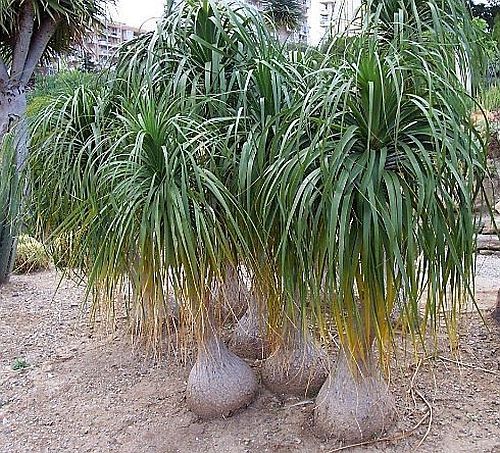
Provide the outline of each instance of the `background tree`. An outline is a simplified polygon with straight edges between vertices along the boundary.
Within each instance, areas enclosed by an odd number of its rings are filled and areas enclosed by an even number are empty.
[[[500,13],[500,0],[494,0],[487,2],[489,3],[477,2],[478,3],[468,0],[468,4],[473,17],[484,19],[488,25],[490,32],[494,28],[496,16]]]
[[[262,10],[270,19],[273,24],[276,28],[278,39],[282,42],[286,41],[293,32],[299,29],[304,18],[304,8],[301,0],[264,0],[260,2]]]
[[[12,220],[16,212],[17,198],[13,189],[26,160],[28,152],[28,131],[25,116],[27,104],[26,99],[26,88],[38,63],[70,49],[71,45],[89,29],[103,13],[104,0],[3,0],[0,4],[0,142],[3,147],[7,146],[4,141],[6,135],[12,135],[10,145],[13,149],[9,164],[14,168],[9,179],[0,181],[1,200],[0,211],[4,214],[9,211],[9,216],[0,217],[0,285],[8,279],[14,257],[15,233],[16,228]],[[3,152],[3,165],[6,165],[7,153]]]

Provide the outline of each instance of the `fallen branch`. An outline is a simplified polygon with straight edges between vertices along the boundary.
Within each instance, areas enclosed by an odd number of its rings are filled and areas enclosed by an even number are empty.
[[[427,407],[428,409],[427,413],[425,414],[426,418],[428,415],[429,421],[428,426],[426,431],[424,435],[417,445],[416,448],[417,449],[420,447],[427,438],[430,433],[433,421],[433,409],[431,405],[427,400],[422,394],[422,393],[415,389],[415,393],[419,396]]]
[[[490,370],[470,364],[454,360],[441,356],[436,356],[435,359],[438,359],[447,362],[453,363],[457,365],[473,369],[484,372],[490,374],[495,375],[499,374],[496,371],[492,370]]]

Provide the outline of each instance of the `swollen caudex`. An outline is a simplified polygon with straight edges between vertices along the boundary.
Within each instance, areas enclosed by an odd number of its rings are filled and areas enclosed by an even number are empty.
[[[238,268],[233,266],[227,265],[224,277],[224,284],[218,286],[216,290],[222,316],[223,319],[228,320],[238,320],[243,316],[248,307],[250,299],[252,296],[246,285],[245,281],[239,274]]]
[[[395,403],[377,366],[369,357],[369,362],[363,365],[359,364],[349,364],[345,354],[341,353],[335,366],[323,385],[316,398],[314,414],[315,427],[319,435],[327,438],[331,437],[352,443],[362,442],[382,433],[393,425],[395,413]]]
[[[199,416],[205,418],[212,418],[228,416],[251,403],[257,394],[258,388],[257,378],[251,368],[240,358],[231,352],[220,339],[212,335],[199,345],[198,357],[190,373],[187,385],[186,396],[188,407]]]
[[[262,369],[262,375],[263,383],[273,392],[279,394],[293,395],[303,397],[316,395],[326,379],[328,372],[326,353],[315,341],[308,332],[302,333],[298,328],[287,341],[282,342],[271,356],[265,362]]]
[[[238,321],[235,326],[230,342],[231,350],[238,355],[251,360],[262,359],[269,355],[269,345],[266,336],[267,330],[265,314],[254,297],[251,297],[248,302],[248,307],[244,315]]]

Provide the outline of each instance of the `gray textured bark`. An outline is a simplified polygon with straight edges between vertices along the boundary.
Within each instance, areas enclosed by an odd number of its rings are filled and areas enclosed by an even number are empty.
[[[248,307],[244,315],[238,320],[230,340],[230,344],[231,350],[241,357],[253,360],[266,358],[269,354],[269,344],[267,340],[267,314],[264,306],[257,301],[255,296],[249,298],[248,303]]]
[[[186,391],[186,399],[188,407],[199,416],[205,418],[226,417],[251,403],[258,392],[258,381],[252,369],[240,358],[230,351],[216,333],[213,319],[208,315],[204,323],[199,325],[204,331],[198,341],[198,356],[189,376]]]
[[[186,396],[188,407],[195,413],[204,418],[226,417],[251,403],[258,392],[258,382],[252,369],[241,359],[230,351],[220,339],[215,336],[206,340],[199,347],[198,357],[190,373],[187,385]]]
[[[224,285],[219,286],[217,290],[219,306],[220,314],[224,320],[230,319],[233,320],[238,320],[245,312],[252,297],[245,283],[239,274],[238,268],[231,265],[226,265],[224,281]]]
[[[288,41],[292,32],[287,29],[286,27],[282,26],[278,27],[277,28],[277,33],[278,39],[280,43],[284,43]]]
[[[15,37],[10,74],[4,61],[0,59],[0,145],[9,131],[14,134],[13,146],[15,151],[15,169],[13,173],[13,181],[0,181],[4,185],[3,189],[7,195],[5,206],[0,206],[0,271],[0,284],[7,282],[13,266],[16,245],[17,215],[21,210],[18,196],[27,194],[26,186],[23,194],[17,191],[20,176],[28,158],[28,130],[26,118],[26,103],[25,88],[32,76],[35,68],[40,60],[60,21],[60,18],[48,17],[35,30],[35,18],[32,2],[24,2],[19,21],[19,27]]]
[[[290,324],[282,343],[266,361],[262,369],[262,378],[265,385],[273,392],[277,394],[294,395],[299,397],[312,396],[316,395],[325,381],[328,374],[327,355],[307,330],[303,332],[301,328]]]
[[[11,80],[20,81],[22,77],[26,61],[30,47],[31,40],[33,35],[35,19],[33,6],[32,2],[24,2],[20,23],[19,32],[17,38],[12,61],[11,74]]]
[[[497,295],[496,306],[492,313],[492,317],[496,320],[496,322],[500,324],[500,290],[499,288]]]
[[[31,78],[35,69],[46,49],[49,42],[54,34],[60,20],[55,21],[49,18],[47,18],[33,36],[31,42],[28,54],[27,55],[23,73],[21,80],[22,83],[27,84]]]
[[[395,403],[386,383],[380,372],[377,363],[370,354],[366,363],[350,364],[343,351],[341,351],[336,365],[323,385],[316,399],[316,404],[314,412],[314,422],[319,435],[327,438],[332,437],[348,443],[357,443],[371,439],[387,430],[393,425],[395,418]]]
[[[4,85],[6,80],[8,80],[9,77],[7,67],[4,61],[0,57],[0,87]]]
[[[0,184],[9,185],[1,189],[7,192],[6,206],[1,206],[0,221],[0,285],[7,282],[13,267],[15,257],[16,239],[16,217],[18,205],[16,190],[16,185],[27,158],[28,152],[28,133],[25,115],[26,111],[26,99],[24,86],[5,85],[0,93],[0,143],[2,143],[6,134],[10,132],[14,133],[15,164],[16,168],[13,174],[13,181],[0,181]]]
[[[8,282],[12,271],[15,257],[14,251],[16,245],[16,241],[13,230],[7,222],[2,222],[0,225],[0,286]]]

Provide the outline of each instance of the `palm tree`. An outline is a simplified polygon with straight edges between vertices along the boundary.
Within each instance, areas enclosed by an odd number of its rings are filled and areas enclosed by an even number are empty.
[[[304,312],[334,318],[341,344],[341,354],[316,399],[315,421],[322,434],[352,442],[361,441],[386,429],[392,423],[394,405],[379,368],[386,368],[394,336],[389,315],[396,303],[404,305],[408,327],[415,340],[426,337],[428,322],[434,332],[440,316],[444,316],[453,343],[457,316],[464,301],[471,296],[474,255],[474,220],[472,202],[477,185],[484,175],[485,147],[469,120],[469,98],[457,71],[457,64],[466,67],[475,51],[470,18],[459,2],[450,1],[447,10],[439,3],[408,0],[403,2],[368,2],[363,30],[349,40],[333,41],[316,71],[311,73],[306,100],[294,116],[294,128],[280,144],[280,153],[266,170],[264,187],[257,198],[267,232],[278,246],[273,253],[285,296],[290,300],[299,293]],[[425,302],[424,323],[418,321],[422,298]],[[343,52],[335,52],[338,44]]]
[[[155,31],[127,45],[108,86],[84,88],[49,105],[35,123],[33,174],[40,193],[34,195],[33,212],[50,234],[71,236],[71,266],[86,275],[95,310],[112,319],[116,308],[114,297],[124,283],[132,289],[128,306],[137,332],[159,348],[163,339],[171,340],[168,296],[173,293],[180,303],[175,333],[197,341],[197,359],[188,380],[187,401],[192,410],[205,417],[226,415],[249,403],[258,389],[253,371],[221,341],[218,292],[228,275],[244,268],[251,281],[257,316],[263,316],[272,354],[264,368],[264,381],[274,391],[313,395],[323,383],[316,400],[315,421],[322,433],[351,441],[366,439],[390,426],[394,404],[382,372],[388,366],[394,337],[390,315],[394,304],[403,305],[405,321],[415,343],[436,331],[439,318],[445,318],[452,341],[461,304],[471,295],[474,243],[472,197],[484,173],[485,148],[469,119],[470,100],[456,72],[470,60],[476,40],[469,32],[470,18],[460,10],[460,0],[446,0],[451,8],[443,9],[441,0],[423,3],[419,0],[368,3],[362,31],[355,37],[332,39],[328,49],[287,50],[272,39],[256,11],[209,0],[190,1],[168,14]],[[314,340],[337,332],[341,346],[339,358],[325,379],[326,358]],[[61,165],[42,165],[50,156]],[[423,305],[424,323],[417,322]]]
[[[276,29],[277,34],[280,41],[284,42],[289,38],[291,34],[299,29],[304,19],[304,6],[302,0],[264,0],[259,2],[261,9],[267,16]]]
[[[103,13],[104,0],[15,0],[0,3],[0,142],[3,142],[7,134],[13,134],[12,145],[15,149],[15,156],[11,165],[15,166],[14,178],[18,178],[27,158],[28,150],[28,133],[25,116],[26,108],[26,88],[39,62],[61,52],[68,50],[73,42],[79,39],[86,30],[90,28]],[[14,224],[6,219],[0,219],[0,284],[7,280],[12,266],[14,251]],[[12,190],[2,186],[1,190],[11,194],[5,200],[6,206],[2,206],[2,213],[16,205]]]

